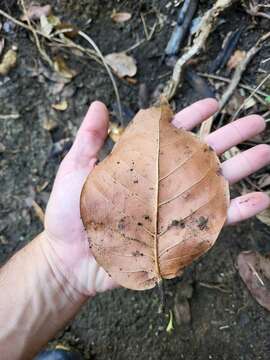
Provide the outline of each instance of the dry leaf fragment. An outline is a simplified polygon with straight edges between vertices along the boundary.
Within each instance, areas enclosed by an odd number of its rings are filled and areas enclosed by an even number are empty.
[[[68,106],[68,102],[65,100],[64,100],[61,102],[56,104],[52,104],[52,108],[59,111],[63,111],[67,110]]]
[[[270,208],[267,208],[267,209],[256,215],[257,216],[255,217],[263,223],[269,226],[270,226]],[[268,196],[270,196],[270,191],[267,191]]]
[[[58,126],[57,122],[51,118],[47,118],[47,116],[43,121],[42,125],[44,129],[48,131],[52,131],[56,129]]]
[[[33,200],[32,206],[34,210],[36,215],[42,224],[44,224],[45,215],[43,209],[37,204],[35,200]]]
[[[207,251],[214,243],[226,219],[229,198],[228,183],[221,174],[219,161],[215,153],[207,144],[202,142],[194,135],[181,129],[176,129],[170,122],[173,115],[168,105],[140,111],[125,131],[115,146],[110,156],[96,166],[85,183],[81,197],[81,216],[89,238],[91,249],[97,261],[112,277],[119,284],[131,289],[142,290],[153,287],[163,278],[167,279],[175,277],[182,273],[183,269]]]
[[[73,25],[68,23],[62,22],[61,23],[55,26],[55,30],[67,30],[69,31],[65,31],[64,35],[69,38],[74,39],[78,34],[79,30]]]
[[[263,223],[269,226],[270,226],[270,208],[269,208],[265,210],[260,213],[261,214],[256,215],[257,219],[261,221]]]
[[[239,64],[239,63],[245,59],[246,55],[246,51],[236,50],[229,60],[227,64],[227,67],[231,70],[235,69]]]
[[[125,22],[131,19],[132,16],[131,13],[125,12],[116,12],[114,10],[111,16],[111,19],[115,22],[120,23]]]
[[[104,57],[106,62],[120,78],[122,78],[126,76],[131,77],[135,76],[137,72],[137,67],[134,58],[130,56],[123,52],[119,52],[121,53],[115,53],[109,54]]]
[[[53,15],[48,16],[42,15],[41,14],[40,21],[40,30],[45,36],[49,37],[53,31],[55,29],[59,26],[61,25],[61,20],[57,17]]]
[[[69,68],[63,58],[59,56],[56,56],[54,60],[54,67],[57,72],[66,79],[68,79],[70,80],[74,78],[77,74],[78,73],[74,70]]]
[[[108,133],[111,139],[116,143],[120,138],[124,131],[124,128],[120,125],[114,122],[110,122],[109,126]]]
[[[47,16],[51,13],[52,7],[51,9],[51,5],[40,6],[34,5],[30,5],[28,9],[27,8],[27,13],[22,15],[21,18],[22,21],[26,21],[28,17],[31,20],[38,20],[42,17],[40,16]]]
[[[237,260],[237,265],[239,274],[253,296],[259,304],[265,308],[270,311],[270,272],[270,260],[269,256],[263,256],[257,252],[253,251],[246,251],[239,254]]]
[[[0,57],[4,49],[5,44],[5,40],[3,37],[0,41]]]
[[[0,75],[7,75],[11,69],[12,69],[16,66],[17,60],[17,53],[15,50],[11,49],[7,51],[7,52],[4,56],[2,61],[0,64]]]
[[[255,217],[263,223],[269,226],[270,226],[270,208],[267,208],[267,209],[256,215],[257,216]],[[267,191],[268,196],[270,196],[270,191]]]

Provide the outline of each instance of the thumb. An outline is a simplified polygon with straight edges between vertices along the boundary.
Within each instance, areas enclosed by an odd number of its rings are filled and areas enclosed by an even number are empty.
[[[109,116],[108,111],[105,105],[102,102],[96,101],[91,104],[91,105],[77,133],[74,143],[66,157],[65,161],[71,162],[76,165],[76,169],[88,167],[91,162],[96,158],[98,152],[101,148],[107,136]]]

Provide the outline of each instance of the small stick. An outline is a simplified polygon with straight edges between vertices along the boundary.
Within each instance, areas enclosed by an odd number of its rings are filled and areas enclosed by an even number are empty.
[[[96,44],[88,35],[81,31],[79,31],[78,34],[83,38],[92,46],[99,56],[102,61],[104,66],[107,71],[110,78],[112,82],[115,93],[118,106],[119,116],[121,124],[124,128],[123,116],[122,113],[122,109],[119,92],[114,77],[99,48]]]
[[[147,41],[149,39],[149,35],[145,19],[143,13],[140,14],[140,15],[143,25],[145,36]]]
[[[233,94],[241,79],[242,75],[250,62],[254,57],[262,48],[263,44],[270,36],[270,32],[267,33],[261,37],[259,39],[256,43],[247,53],[245,59],[244,59],[239,63],[234,72],[233,76],[229,85],[223,95],[220,101],[220,107],[219,112],[214,116],[216,117],[221,111],[225,106]]]
[[[226,83],[230,83],[231,81],[232,80],[225,77],[220,76],[212,74],[204,73],[200,73],[199,71],[198,75],[211,79],[221,81]],[[251,92],[255,91],[254,90],[254,88],[248,85],[241,83],[239,83],[238,86]],[[267,93],[260,90],[257,90],[257,94],[258,94],[264,97],[267,97],[268,95]]]
[[[2,120],[13,119],[17,119],[21,116],[19,115],[21,114],[15,113],[11,114],[7,114],[3,115],[5,114],[0,114],[0,119]]]
[[[24,14],[25,14],[29,29],[32,33],[38,50],[42,58],[53,68],[54,68],[53,62],[52,61],[49,57],[46,52],[41,46],[37,32],[32,25],[27,12],[25,5],[24,0],[20,0],[23,10]]]
[[[248,98],[244,100],[244,101],[235,113],[232,118],[232,121],[234,121],[237,117],[241,111],[244,107],[247,102],[253,97],[266,81],[270,78],[270,74],[268,74],[261,82],[253,91]]]
[[[226,293],[230,293],[231,291],[226,289],[223,287],[215,284],[211,284],[202,282],[199,282],[198,284],[203,287],[211,289],[213,289]]]

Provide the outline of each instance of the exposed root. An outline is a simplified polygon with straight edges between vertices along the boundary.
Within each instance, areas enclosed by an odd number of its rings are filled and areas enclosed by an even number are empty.
[[[205,13],[202,19],[200,27],[196,34],[194,39],[193,44],[187,52],[181,56],[179,60],[176,62],[171,79],[169,81],[165,87],[163,94],[168,100],[173,98],[179,85],[180,85],[182,72],[184,67],[190,59],[199,53],[205,44],[208,38],[216,23],[218,17],[220,13],[230,6],[235,0],[217,0],[213,7]]]

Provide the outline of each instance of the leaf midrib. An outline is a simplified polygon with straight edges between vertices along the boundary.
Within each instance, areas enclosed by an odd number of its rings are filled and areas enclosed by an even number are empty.
[[[159,171],[160,166],[159,162],[160,154],[160,126],[162,115],[162,107],[161,109],[160,116],[158,120],[157,139],[157,143],[156,164],[156,182],[155,187],[156,191],[155,198],[155,221],[154,242],[154,251],[155,267],[155,271],[157,276],[160,282],[161,278],[159,261],[159,257],[158,253],[159,249],[158,238],[158,229],[159,221],[158,223],[159,218],[158,214],[159,198]]]

